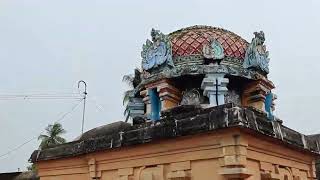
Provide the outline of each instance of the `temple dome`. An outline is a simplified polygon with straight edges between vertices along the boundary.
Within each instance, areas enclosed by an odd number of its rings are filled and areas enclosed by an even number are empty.
[[[75,141],[82,140],[86,140],[99,137],[111,135],[123,131],[127,130],[131,128],[131,125],[128,123],[122,121],[118,121],[110,124],[109,124],[94,128],[84,133],[79,137],[76,138]]]
[[[180,56],[201,55],[202,53],[203,45],[208,44],[211,39],[217,40],[222,46],[224,50],[225,57],[235,58],[243,61],[245,55],[246,49],[249,43],[245,40],[236,34],[227,30],[220,28],[208,26],[193,26],[185,28],[173,32],[168,35],[170,39],[172,44],[172,49],[173,59]]]

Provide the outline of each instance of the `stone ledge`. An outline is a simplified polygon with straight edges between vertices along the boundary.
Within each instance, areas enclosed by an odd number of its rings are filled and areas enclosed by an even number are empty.
[[[30,160],[32,162],[70,157],[81,155],[98,151],[112,149],[127,146],[146,143],[161,139],[166,139],[195,134],[204,133],[226,128],[237,127],[268,136],[293,147],[312,153],[320,154],[319,139],[315,138],[311,138],[295,131],[284,126],[278,121],[269,121],[265,114],[250,108],[239,107],[232,104],[225,104],[225,105],[208,108],[203,108],[196,106],[180,106],[164,112],[160,121],[135,125],[126,130],[107,135],[85,140],[80,140],[60,145],[44,150],[37,150],[32,153]]]
[[[224,168],[220,170],[219,174],[224,176],[228,179],[245,179],[251,176],[253,174],[249,172],[248,169],[240,167],[234,167],[232,168]]]

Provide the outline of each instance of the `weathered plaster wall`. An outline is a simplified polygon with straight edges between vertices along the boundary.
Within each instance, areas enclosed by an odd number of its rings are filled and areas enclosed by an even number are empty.
[[[245,135],[245,139],[248,139],[247,157],[249,169],[254,170],[254,176],[257,177],[252,179],[266,179],[270,178],[277,179],[284,179],[286,178],[295,180],[296,179],[315,179],[315,157],[305,154],[307,153],[297,151],[279,144],[268,141],[261,141],[261,139],[256,136]]]
[[[257,137],[246,132],[230,128],[205,134],[189,136],[154,142],[147,144],[125,147],[118,149],[93,153],[84,156],[55,160],[41,161],[37,163],[40,178],[46,180],[68,180],[72,179],[81,180],[95,179],[108,180],[154,180],[177,179],[207,180],[244,179],[254,180],[263,179],[298,179],[315,179],[315,164],[314,157],[310,154],[302,153],[271,141],[267,141],[265,136]]]

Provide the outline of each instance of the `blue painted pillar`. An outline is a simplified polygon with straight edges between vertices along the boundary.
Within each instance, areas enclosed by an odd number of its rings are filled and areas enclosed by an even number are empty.
[[[161,104],[161,103],[158,93],[156,89],[150,89],[149,88],[148,93],[150,100],[151,104],[151,108],[150,119],[154,121],[160,120]]]
[[[272,108],[273,98],[273,94],[274,93],[270,92],[266,95],[265,104],[265,109],[267,113],[268,118],[269,120],[273,120],[273,114],[272,110],[273,112]]]

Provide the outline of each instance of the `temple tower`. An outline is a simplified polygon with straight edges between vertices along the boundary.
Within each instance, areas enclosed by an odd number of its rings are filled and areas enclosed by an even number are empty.
[[[207,26],[193,26],[165,34],[156,29],[151,29],[151,36],[142,47],[141,57],[142,61],[140,70],[135,73],[136,84],[133,89],[128,91],[129,99],[126,110],[130,123],[120,121],[90,130],[75,141],[43,150],[36,150],[31,157],[31,161],[36,163],[40,178],[46,180],[52,179],[59,180],[69,179],[86,180],[107,180],[111,179],[124,180],[219,180],[316,180],[316,161],[320,153],[320,143],[319,136],[307,136],[285,126],[283,121],[273,115],[275,105],[274,100],[278,97],[271,91],[276,87],[268,77],[269,69],[269,54],[265,45],[265,34],[261,31],[255,32],[251,41],[247,41],[236,34],[225,29]]]

